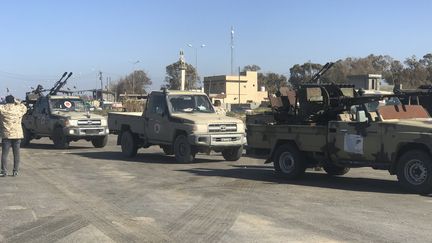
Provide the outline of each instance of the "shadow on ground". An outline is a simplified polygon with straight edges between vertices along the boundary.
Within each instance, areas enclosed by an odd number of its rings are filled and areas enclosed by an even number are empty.
[[[319,172],[307,172],[302,178],[295,180],[288,180],[276,175],[272,167],[266,166],[255,166],[231,166],[234,168],[227,169],[199,168],[180,170],[181,171],[191,173],[198,176],[215,177],[224,177],[248,180],[261,181],[269,183],[286,184],[313,187],[325,188],[352,191],[371,192],[401,194],[407,194],[396,181],[371,178],[336,177],[328,176],[327,174]]]
[[[110,160],[116,160],[121,161],[141,163],[170,164],[180,164],[175,160],[174,156],[169,156],[162,153],[140,153],[136,155],[136,156],[132,158],[128,158],[123,155],[119,152],[107,152],[105,151],[97,152],[91,151],[93,152],[75,152],[73,154],[91,159]],[[218,158],[212,159],[197,158],[190,164],[199,163],[203,163],[220,162],[225,160],[217,159]]]
[[[66,149],[58,149],[54,147],[54,144],[40,144],[32,143],[26,146],[21,146],[22,149],[27,149],[32,150],[30,149],[41,150],[52,150],[59,151],[63,150],[67,151],[67,150],[86,149],[94,149],[94,148],[91,144],[87,147],[81,146],[74,146],[74,144],[72,144]]]

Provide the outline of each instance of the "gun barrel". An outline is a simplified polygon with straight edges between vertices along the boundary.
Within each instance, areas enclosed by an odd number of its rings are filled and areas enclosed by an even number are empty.
[[[51,95],[55,95],[59,92],[62,87],[64,87],[64,86],[69,78],[71,77],[73,73],[71,71],[68,76],[62,81],[60,79],[60,82],[56,83],[56,87],[55,85],[52,90],[51,90],[49,94]],[[64,73],[67,74],[67,73],[68,72]],[[66,76],[65,74],[64,76]]]
[[[321,69],[321,70],[316,73],[309,81],[308,83],[314,83],[323,75],[335,64],[332,62],[327,62]]]

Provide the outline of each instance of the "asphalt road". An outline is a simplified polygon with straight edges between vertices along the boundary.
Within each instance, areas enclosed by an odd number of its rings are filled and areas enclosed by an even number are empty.
[[[390,176],[387,172],[368,169],[353,169],[344,177],[329,177],[322,171],[308,171],[303,180],[287,181],[276,177],[271,165],[264,165],[263,160],[244,157],[238,162],[225,162],[219,154],[198,155],[196,162],[188,164],[177,164],[172,156],[165,156],[158,147],[140,150],[137,158],[127,159],[122,156],[113,135],[107,147],[100,149],[92,148],[89,142],[72,143],[70,150],[56,150],[48,139],[34,141],[32,147],[22,149],[22,167],[18,177],[0,178],[0,242],[432,242],[432,197],[407,193],[399,187],[394,176]]]

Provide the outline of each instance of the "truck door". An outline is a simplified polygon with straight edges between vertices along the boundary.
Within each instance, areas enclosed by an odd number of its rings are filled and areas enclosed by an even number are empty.
[[[35,119],[35,127],[36,133],[40,134],[44,134],[46,135],[50,133],[49,124],[50,115],[49,114],[49,108],[48,99],[44,97],[43,97],[39,99],[35,105],[35,107],[33,115],[33,119]]]
[[[149,102],[147,108],[145,112],[145,119],[146,121],[145,126],[145,130],[149,140],[156,142],[167,142],[171,141],[170,133],[170,129],[168,119],[168,112],[166,100],[165,95],[161,93],[154,93],[156,94],[151,94],[149,98]]]
[[[380,123],[374,122],[341,121],[330,121],[328,127],[328,149],[331,159],[336,162],[378,162],[382,144],[381,135]]]

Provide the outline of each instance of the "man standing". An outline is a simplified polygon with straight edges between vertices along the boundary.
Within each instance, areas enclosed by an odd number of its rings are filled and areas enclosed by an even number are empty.
[[[1,171],[0,176],[3,177],[7,175],[7,159],[11,145],[13,150],[14,160],[13,176],[17,176],[19,167],[20,159],[20,143],[23,136],[23,131],[21,123],[23,115],[25,114],[27,110],[26,106],[19,102],[16,102],[14,97],[12,95],[8,95],[5,99],[7,104],[3,105],[0,105],[0,135],[2,139]]]

